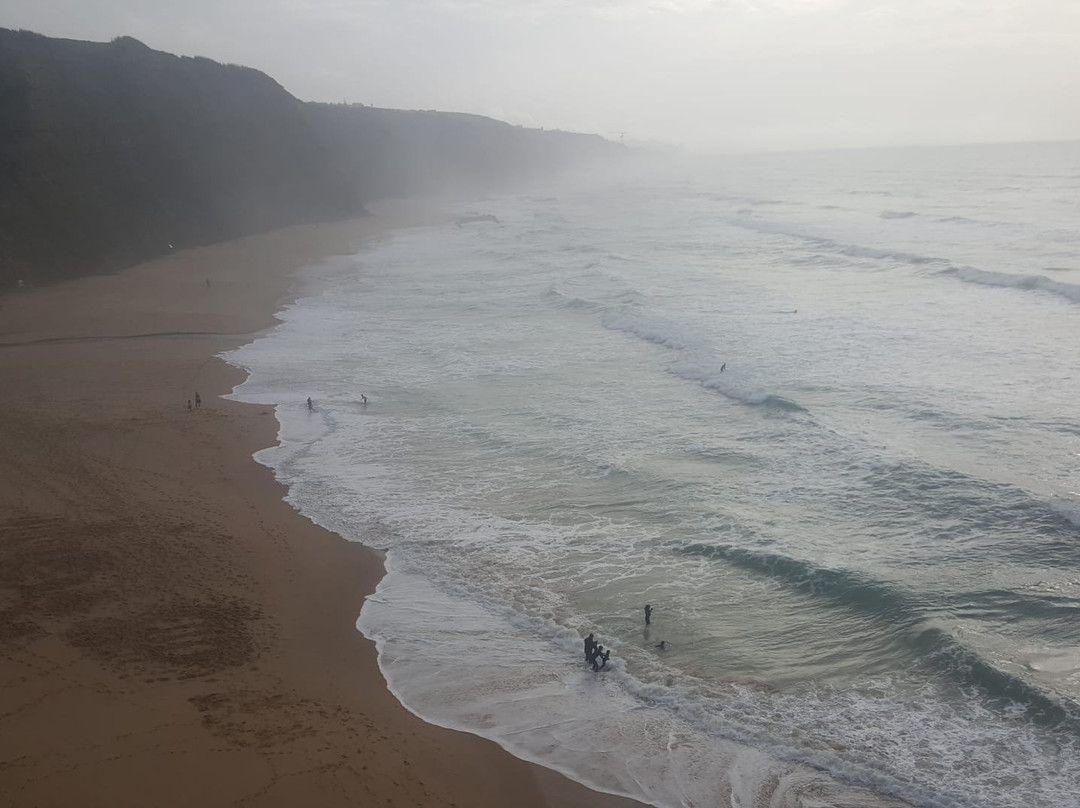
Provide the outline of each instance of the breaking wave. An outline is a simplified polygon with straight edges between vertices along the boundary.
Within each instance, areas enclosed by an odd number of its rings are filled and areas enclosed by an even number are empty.
[[[889,261],[921,267],[939,266],[938,274],[954,276],[965,282],[991,286],[1048,292],[1080,304],[1080,285],[1054,280],[1044,275],[1034,274],[1018,274],[991,271],[969,266],[957,266],[949,259],[942,257],[843,242],[802,232],[752,218],[741,217],[733,221],[736,226],[754,231],[797,239],[812,246],[818,251],[855,258]],[[883,211],[881,218],[898,219],[919,215],[912,212]],[[956,221],[958,217],[952,217],[951,221]]]
[[[1072,525],[1076,527],[1080,528],[1080,503],[1060,498],[1057,498],[1050,501],[1049,508],[1056,514]]]
[[[928,610],[943,597],[933,593],[918,594],[901,589],[898,585],[851,570],[828,568],[782,554],[756,551],[727,545],[692,544],[684,549],[684,553],[721,560],[757,574],[764,575],[802,593],[828,601],[830,605],[855,610],[874,619],[914,656],[933,666],[962,686],[978,687],[1005,712],[1022,711],[1030,720],[1080,734],[1080,706],[1062,697],[1043,692],[1029,682],[998,668],[944,630],[929,624]],[[979,600],[981,593],[964,593],[956,597],[966,602]],[[1065,611],[1074,615],[1080,611],[1080,604],[1073,603]]]
[[[1048,292],[1064,298],[1074,303],[1080,303],[1080,285],[1056,281],[1043,275],[1036,274],[1024,275],[983,270],[972,267],[959,267],[942,270],[942,274],[953,275],[965,282],[989,286]]]
[[[724,361],[716,358],[716,351],[695,338],[677,323],[662,318],[628,313],[613,313],[604,317],[601,322],[605,328],[625,333],[652,344],[687,355],[680,358],[670,369],[673,374],[742,404],[765,407],[788,412],[806,412],[805,408],[796,402],[766,390],[741,373],[727,372]]]
[[[690,360],[685,360],[672,368],[672,372],[679,377],[699,383],[702,387],[721,394],[730,399],[747,405],[760,406],[786,412],[807,412],[805,408],[796,402],[777,394],[768,391],[744,379],[740,374],[723,372],[713,365],[703,365]]]
[[[793,238],[806,243],[821,251],[857,258],[866,258],[878,260],[887,260],[919,266],[936,264],[947,266],[953,265],[948,259],[904,251],[879,248],[844,242],[807,233],[751,218],[737,218],[732,223],[738,227],[763,233]]]

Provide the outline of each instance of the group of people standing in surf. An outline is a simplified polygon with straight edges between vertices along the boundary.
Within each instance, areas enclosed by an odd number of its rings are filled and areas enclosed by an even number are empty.
[[[605,651],[603,646],[596,642],[591,632],[584,640],[584,649],[585,659],[587,663],[591,664],[593,672],[598,671],[606,667],[607,662],[610,657],[610,650]]]
[[[584,654],[586,662],[591,665],[593,671],[597,672],[605,668],[610,657],[611,651],[606,649],[595,640],[594,636],[591,632],[584,640]],[[644,605],[645,626],[650,627],[653,609],[649,603]],[[662,640],[654,646],[662,651],[668,650],[666,641]],[[648,629],[646,629],[646,639],[648,636]]]

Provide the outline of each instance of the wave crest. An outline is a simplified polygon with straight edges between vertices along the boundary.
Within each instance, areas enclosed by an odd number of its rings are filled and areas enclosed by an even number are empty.
[[[972,267],[961,267],[942,271],[948,274],[952,274],[964,282],[1009,288],[1049,292],[1065,298],[1075,303],[1080,303],[1080,285],[1056,281],[1043,275],[1032,274],[1024,275],[983,270]]]
[[[1064,499],[1058,498],[1050,501],[1049,506],[1050,510],[1076,527],[1080,527],[1080,503]]]
[[[671,371],[680,377],[698,383],[703,387],[747,405],[763,406],[789,412],[806,412],[806,409],[796,402],[766,390],[745,380],[735,373],[726,373],[713,366],[706,366],[690,361],[686,361],[674,367]]]
[[[961,685],[977,687],[1007,710],[1020,707],[1032,720],[1080,734],[1080,706],[1064,698],[1043,691],[1023,679],[997,667],[943,629],[928,625],[924,598],[906,592],[890,582],[875,580],[862,573],[850,570],[825,568],[782,554],[750,550],[727,545],[694,544],[682,549],[685,553],[723,560],[736,566],[777,580],[796,590],[878,618],[884,618],[903,645]],[[984,600],[990,608],[998,593],[967,593],[967,599]],[[1064,608],[1059,604],[1050,604],[1056,612]]]

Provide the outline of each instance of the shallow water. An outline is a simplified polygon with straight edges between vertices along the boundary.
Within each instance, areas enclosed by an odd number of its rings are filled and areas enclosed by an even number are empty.
[[[492,199],[469,209],[497,214],[501,223],[410,230],[369,252],[316,267],[321,290],[285,310],[281,326],[228,358],[253,372],[237,397],[276,405],[282,446],[259,454],[290,487],[290,500],[308,516],[350,538],[387,548],[389,572],[358,623],[378,643],[382,669],[403,703],[430,721],[480,733],[597,787],[663,805],[891,805],[1053,808],[1080,804],[1080,514],[1077,338],[1080,316],[1079,145],[1046,145],[785,155],[704,161],[571,189]],[[610,670],[594,675],[581,658],[581,637],[592,630],[613,652]],[[644,603],[655,606],[652,627],[642,625]]]

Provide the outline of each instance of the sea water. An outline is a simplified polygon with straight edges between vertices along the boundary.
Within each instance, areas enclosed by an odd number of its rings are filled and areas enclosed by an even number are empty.
[[[289,487],[289,500],[308,517],[346,537],[386,549],[388,572],[357,624],[376,644],[388,685],[409,709],[434,723],[474,732],[597,788],[663,806],[971,806],[979,808],[1059,808],[1080,805],[1080,570],[1080,144],[1041,144],[713,158],[463,205],[460,213],[494,213],[499,221],[406,230],[366,253],[332,259],[309,273],[317,287],[281,313],[281,325],[227,358],[252,372],[236,397],[276,406],[281,444],[258,455]],[[583,659],[582,637],[591,631],[613,653],[607,669],[595,674]]]

